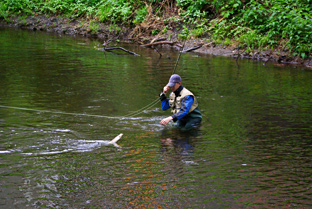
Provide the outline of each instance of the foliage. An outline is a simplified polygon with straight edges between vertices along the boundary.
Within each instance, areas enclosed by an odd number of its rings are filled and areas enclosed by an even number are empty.
[[[79,17],[113,24],[122,23],[140,25],[145,20],[151,20],[151,14],[163,21],[166,27],[163,28],[153,29],[152,34],[166,33],[169,28],[168,26],[173,22],[183,28],[180,32],[179,37],[183,39],[191,37],[210,37],[216,42],[229,44],[235,39],[240,45],[248,47],[252,49],[268,47],[281,47],[304,58],[311,55],[312,47],[312,0],[269,0],[265,1],[253,0],[178,0],[174,1],[166,0],[1,0],[0,7],[0,17],[7,18],[13,15],[32,15],[36,14],[57,15],[67,16],[77,18]],[[92,23],[89,27],[96,31],[96,24]],[[176,11],[173,16],[172,11]]]
[[[107,1],[102,1],[102,2],[99,6],[99,10],[97,14],[99,17],[100,21],[107,22],[114,22],[127,21],[130,17],[131,12],[132,14],[132,7],[129,1],[123,0],[109,0]]]
[[[198,17],[198,18],[206,16],[206,12],[202,10],[207,3],[207,1],[205,0],[195,0],[197,1],[189,0],[177,0],[177,4],[182,7],[181,8],[185,9],[184,13],[183,11],[182,14],[184,16],[194,17]]]
[[[193,27],[190,32],[192,36],[192,37],[197,38],[202,37],[206,35],[207,35],[207,34],[209,30],[209,28],[207,24],[209,22],[205,19],[198,19],[200,20],[195,20],[192,25],[193,25]]]
[[[189,33],[190,33],[188,28],[185,26],[183,26],[183,28],[182,32],[178,35],[180,39],[184,40],[188,38],[189,37]]]
[[[98,31],[100,27],[99,28],[99,24],[92,20],[89,24],[89,29],[93,32],[97,32]]]
[[[151,32],[153,34],[151,35],[155,35],[159,34],[160,30],[159,32],[159,29],[156,29]]]
[[[148,11],[146,7],[142,7],[144,8],[140,8],[135,11],[135,18],[133,22],[137,24],[142,23],[144,21],[145,17],[148,13]]]
[[[311,40],[312,42],[312,15],[310,11],[312,10],[312,1],[308,0],[302,1],[296,0],[272,1],[267,1],[262,4],[255,0],[251,0],[247,6],[242,16],[241,23],[245,24],[256,31],[258,34],[265,33],[266,35],[271,41],[270,45],[277,45],[280,39],[288,40],[285,46],[301,54],[309,53],[312,49]]]

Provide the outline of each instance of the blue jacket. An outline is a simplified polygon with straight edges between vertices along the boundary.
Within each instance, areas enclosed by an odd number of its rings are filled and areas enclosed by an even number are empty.
[[[194,101],[194,100],[193,96],[189,95],[185,97],[184,97],[181,102],[181,107],[180,111],[172,115],[173,119],[174,122],[181,119],[187,115],[188,114],[191,107]],[[161,104],[162,110],[166,110],[170,108],[169,103],[169,99],[166,98],[161,100]],[[174,92],[176,95],[180,93],[183,88],[182,84],[178,89]]]

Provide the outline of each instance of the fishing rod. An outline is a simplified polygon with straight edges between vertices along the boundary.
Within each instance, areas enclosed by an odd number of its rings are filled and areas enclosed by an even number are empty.
[[[180,50],[179,55],[178,57],[173,71],[172,74],[174,74],[179,61],[183,50],[186,42],[186,38],[185,38],[182,48],[182,50]]]
[[[159,101],[158,97],[157,99],[152,102],[144,107],[138,110],[128,114],[123,117],[133,117],[140,114],[150,108],[157,104]],[[186,42],[186,38],[185,38],[182,48],[179,53],[179,56],[178,57],[173,71],[172,73],[173,75],[175,71],[179,61],[184,48]]]
[[[71,113],[56,111],[43,110],[39,110],[28,108],[16,107],[10,106],[0,105],[0,108],[4,108],[21,110],[28,111],[41,112],[45,113],[58,114],[70,115],[77,116],[83,116],[94,117],[112,119],[119,119],[127,117],[133,117],[138,115],[157,104],[159,102],[159,98],[156,99],[149,104],[138,110],[123,116],[118,116],[112,117],[114,116],[95,115],[91,114]],[[180,49],[179,55],[176,62],[172,75],[175,71],[179,61],[186,42],[186,38],[183,44],[182,49],[181,51]],[[106,58],[106,53],[105,56]]]
[[[150,108],[157,104],[159,101],[158,97],[157,99],[152,102],[144,107],[138,110],[128,114],[123,117],[133,117],[140,114]],[[179,56],[178,57],[173,71],[172,73],[173,75],[176,69],[182,53],[186,42],[186,38],[185,38],[182,48],[179,53]]]
[[[133,117],[138,115],[150,108],[157,104],[159,101],[158,97],[157,99],[152,102],[144,107],[138,110],[128,114],[123,117]],[[176,69],[182,53],[186,42],[186,38],[185,38],[182,48],[179,53],[179,56],[178,57],[173,71],[172,73],[173,75]]]

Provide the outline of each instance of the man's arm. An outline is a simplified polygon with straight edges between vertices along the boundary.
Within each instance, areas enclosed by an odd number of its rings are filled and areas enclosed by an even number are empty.
[[[184,117],[188,114],[190,109],[193,104],[194,100],[193,96],[189,95],[185,97],[181,102],[181,108],[178,112],[173,115],[172,116],[174,122]]]
[[[169,103],[169,99],[167,99],[165,94],[163,93],[161,93],[160,96],[162,110],[164,110],[164,111],[170,108]]]

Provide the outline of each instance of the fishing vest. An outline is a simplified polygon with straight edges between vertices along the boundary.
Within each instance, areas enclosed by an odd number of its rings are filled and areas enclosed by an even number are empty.
[[[183,98],[189,95],[193,96],[194,100],[194,101],[188,113],[192,112],[198,105],[196,98],[193,94],[193,93],[188,90],[185,88],[184,87],[181,91],[179,96],[177,98],[174,92],[171,92],[170,96],[169,94],[169,106],[172,108],[171,111],[174,114],[178,112],[181,108],[181,102]]]

